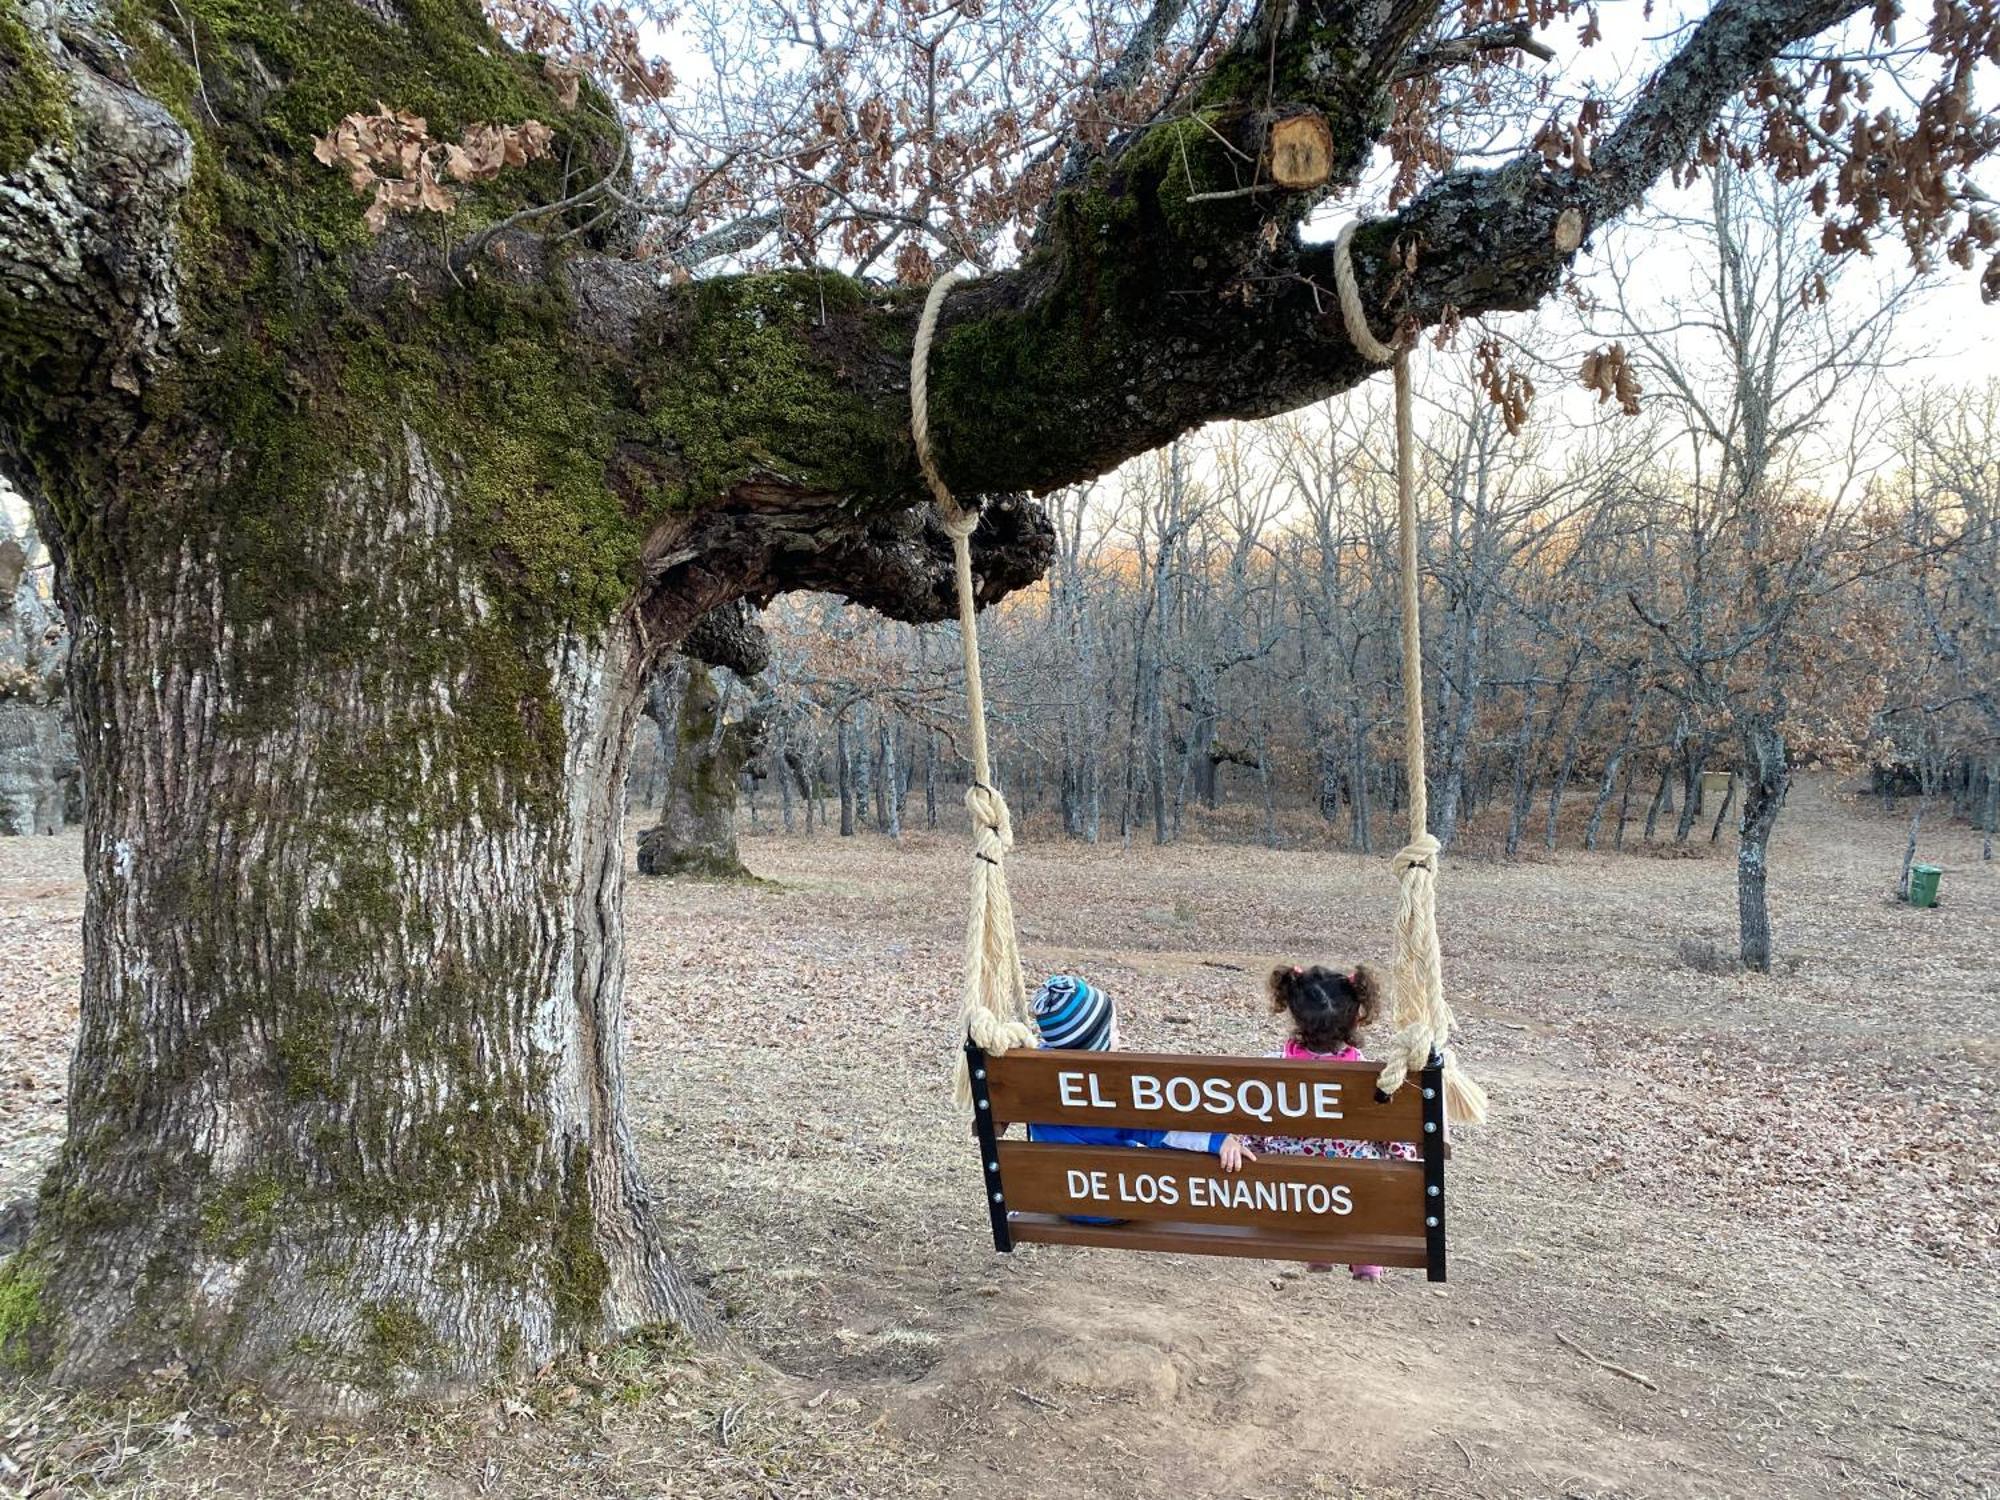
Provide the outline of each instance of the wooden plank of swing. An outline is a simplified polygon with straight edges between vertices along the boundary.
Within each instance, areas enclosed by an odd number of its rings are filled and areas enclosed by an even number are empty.
[[[1421,1161],[1359,1160],[1269,1154],[1231,1174],[1212,1156],[1194,1152],[1054,1143],[1001,1142],[997,1151],[1008,1210],[1258,1227],[1299,1235],[1423,1235],[1425,1186]]]
[[[1422,1139],[1422,1101],[1414,1079],[1384,1103],[1374,1097],[1380,1063],[1017,1048],[985,1059],[993,1116],[997,1120],[1249,1133],[1378,1141],[1414,1141]],[[1263,1110],[1240,1107],[1265,1103]]]
[[[1300,1235],[1252,1227],[1154,1221],[1107,1225],[1078,1224],[1055,1215],[1010,1213],[1007,1224],[1015,1243],[1034,1242],[1122,1250],[1423,1268],[1428,1264],[1423,1236]]]

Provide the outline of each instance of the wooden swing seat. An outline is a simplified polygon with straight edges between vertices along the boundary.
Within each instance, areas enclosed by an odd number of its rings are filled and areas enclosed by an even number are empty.
[[[1444,1101],[1440,1067],[1422,1069],[1391,1097],[1378,1094],[1379,1063],[1019,1049],[993,1057],[968,1041],[966,1055],[995,1249],[1031,1242],[1128,1250],[1423,1268],[1432,1282],[1445,1280]],[[1419,1159],[1357,1159],[1268,1153],[1231,1175],[1206,1153],[1121,1145],[1006,1139],[1010,1127],[1029,1123],[1415,1143]]]

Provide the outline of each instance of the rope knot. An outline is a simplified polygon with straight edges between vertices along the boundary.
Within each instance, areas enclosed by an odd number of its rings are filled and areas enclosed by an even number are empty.
[[[975,855],[994,863],[1013,847],[1014,839],[1009,808],[1002,794],[995,788],[975,783],[968,787],[964,802],[975,829]]]
[[[1039,1038],[1033,1027],[1026,1022],[1003,1018],[983,1010],[973,1014],[969,1019],[968,1030],[973,1040],[985,1051],[996,1056],[1003,1055],[1013,1047],[1024,1047],[1033,1050]]]
[[[1420,868],[1435,872],[1442,846],[1434,835],[1424,832],[1412,835],[1409,841],[1394,857],[1392,864],[1395,873],[1399,879],[1407,871]]]

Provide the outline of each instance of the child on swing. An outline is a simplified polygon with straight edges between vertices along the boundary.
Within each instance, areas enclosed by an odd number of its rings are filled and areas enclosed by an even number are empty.
[[[1357,1044],[1358,1034],[1378,1016],[1381,1006],[1381,984],[1374,971],[1362,965],[1344,973],[1323,967],[1288,966],[1273,970],[1269,982],[1272,1009],[1289,1017],[1291,1033],[1281,1050],[1269,1055],[1290,1059],[1340,1061],[1365,1060]],[[1413,1143],[1269,1136],[1250,1137],[1246,1145],[1255,1152],[1353,1159],[1417,1159]],[[1356,1264],[1349,1269],[1356,1281],[1382,1280],[1384,1267]],[[1315,1262],[1308,1265],[1309,1271],[1330,1272],[1330,1263]]]
[[[1031,1008],[1042,1048],[1117,1051],[1119,1035],[1115,1004],[1107,993],[1076,976],[1058,975],[1045,980],[1034,997]],[[1095,1126],[1030,1124],[1030,1141],[1190,1150],[1218,1155],[1224,1172],[1237,1172],[1245,1161],[1256,1159],[1239,1136],[1217,1132],[1193,1132]]]

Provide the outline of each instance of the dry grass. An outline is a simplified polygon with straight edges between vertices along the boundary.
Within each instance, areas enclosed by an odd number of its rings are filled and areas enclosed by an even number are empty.
[[[1735,902],[1728,851],[1452,861],[1444,887],[1447,962],[1471,1060],[1495,1091],[1495,1119],[1454,1157],[1452,1285],[1396,1276],[1374,1288],[1255,1265],[1032,1248],[1002,1260],[987,1248],[973,1156],[944,1086],[966,854],[958,837],[746,840],[746,859],[772,886],[635,882],[630,893],[633,1112],[640,1145],[676,1218],[672,1234],[766,1366],[655,1347],[615,1356],[663,1373],[628,1382],[566,1371],[455,1413],[417,1413],[357,1435],[311,1435],[275,1416],[136,1408],[133,1466],[108,1475],[112,1491],[161,1494],[778,1495],[1241,1496],[1972,1497],[2000,1494],[1990,1390],[2000,1378],[2000,1163],[1994,1071],[2000,880],[1967,834],[1938,835],[1948,907],[1920,913],[1890,902],[1904,830],[1818,781],[1798,789],[1780,831],[1772,893],[1785,971],[1765,979],[1708,959],[1730,943]],[[1385,862],[1314,848],[1035,846],[1019,851],[1013,878],[1032,965],[1086,971],[1119,996],[1130,1045],[1192,1051],[1253,1051],[1271,1040],[1257,976],[1270,962],[1381,957],[1392,893]],[[0,1094],[0,1191],[28,1182],[52,1145],[76,963],[74,841],[0,845],[8,1070]],[[75,1433],[85,1469],[122,1417],[18,1389],[0,1420]]]
[[[886,1433],[879,1404],[829,1392],[803,1397],[768,1370],[740,1357],[698,1354],[674,1339],[645,1337],[449,1410],[411,1405],[363,1428],[319,1428],[244,1398],[220,1402],[188,1390],[175,1377],[157,1378],[147,1392],[113,1403],[21,1386],[0,1390],[0,1495],[289,1496],[299,1500],[353,1500],[358,1497],[557,1496],[585,1495],[758,1497],[803,1494],[860,1500],[941,1493],[924,1475],[929,1459]]]

